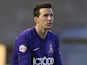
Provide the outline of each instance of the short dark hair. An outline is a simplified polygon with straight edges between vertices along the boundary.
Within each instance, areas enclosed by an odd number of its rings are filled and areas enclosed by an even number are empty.
[[[33,12],[34,16],[35,17],[39,17],[40,13],[39,10],[42,8],[52,8],[52,4],[49,2],[44,2],[37,4],[36,7],[35,7]]]

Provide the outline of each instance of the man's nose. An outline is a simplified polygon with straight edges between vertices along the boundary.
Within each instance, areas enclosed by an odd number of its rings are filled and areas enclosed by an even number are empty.
[[[54,18],[52,16],[48,16],[48,20],[50,21]]]

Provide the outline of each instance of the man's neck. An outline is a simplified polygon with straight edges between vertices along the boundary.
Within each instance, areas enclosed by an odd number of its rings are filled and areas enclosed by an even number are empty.
[[[41,29],[40,27],[36,26],[35,27],[36,31],[41,38],[44,39],[45,39],[47,34],[48,30]]]

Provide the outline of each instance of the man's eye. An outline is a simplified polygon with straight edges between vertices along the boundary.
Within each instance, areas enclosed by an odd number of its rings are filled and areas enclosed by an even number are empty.
[[[43,17],[53,16],[53,14],[46,14],[42,16],[45,16]]]
[[[53,14],[50,14],[50,16],[53,16]]]
[[[48,17],[48,14],[43,15],[46,17]]]

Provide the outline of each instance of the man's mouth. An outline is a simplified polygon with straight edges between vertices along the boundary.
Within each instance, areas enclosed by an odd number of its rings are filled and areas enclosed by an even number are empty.
[[[47,25],[52,25],[52,23],[47,23]]]

